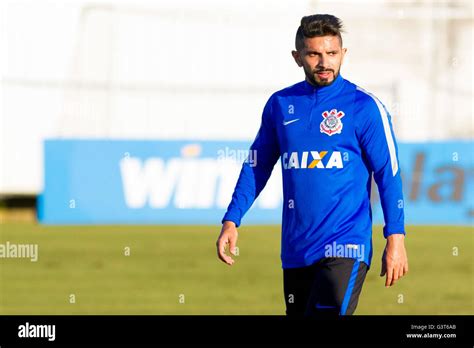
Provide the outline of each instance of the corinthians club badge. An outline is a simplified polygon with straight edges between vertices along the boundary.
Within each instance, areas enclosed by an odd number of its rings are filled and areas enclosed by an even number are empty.
[[[323,120],[320,125],[320,129],[321,133],[324,133],[330,136],[334,134],[340,134],[342,130],[343,126],[341,119],[345,114],[341,111],[337,111],[335,108],[330,111],[326,111],[322,112]]]

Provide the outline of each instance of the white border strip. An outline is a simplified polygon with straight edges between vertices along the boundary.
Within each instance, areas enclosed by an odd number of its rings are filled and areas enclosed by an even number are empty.
[[[398,161],[396,155],[395,146],[391,131],[389,122],[387,114],[383,106],[379,100],[375,96],[369,92],[357,86],[357,90],[358,90],[370,96],[375,102],[379,110],[382,119],[385,135],[387,142],[391,161],[392,173],[393,177],[397,174],[398,170]]]

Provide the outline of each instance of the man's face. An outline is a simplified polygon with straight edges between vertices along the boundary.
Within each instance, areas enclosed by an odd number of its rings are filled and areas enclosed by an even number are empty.
[[[336,78],[339,74],[342,62],[347,49],[341,47],[341,43],[338,36],[324,36],[304,39],[304,48],[298,51],[292,51],[292,54],[299,67],[303,67],[306,76],[306,80],[313,85],[322,86],[330,85]]]

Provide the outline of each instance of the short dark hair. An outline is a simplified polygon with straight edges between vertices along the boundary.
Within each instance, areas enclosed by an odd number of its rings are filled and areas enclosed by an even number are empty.
[[[338,18],[332,15],[326,14],[317,14],[303,17],[297,31],[295,41],[295,46],[298,51],[304,47],[304,39],[307,38],[330,35],[339,37],[342,47],[342,39],[341,32],[343,32],[343,28],[342,21]]]

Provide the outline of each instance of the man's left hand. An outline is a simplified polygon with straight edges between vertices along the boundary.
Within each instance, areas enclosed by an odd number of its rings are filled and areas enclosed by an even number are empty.
[[[408,262],[407,255],[404,243],[405,235],[403,234],[393,234],[388,236],[386,246],[382,258],[382,267],[380,276],[386,275],[386,281],[385,286],[389,287],[395,284],[395,282],[403,276],[408,272]]]

